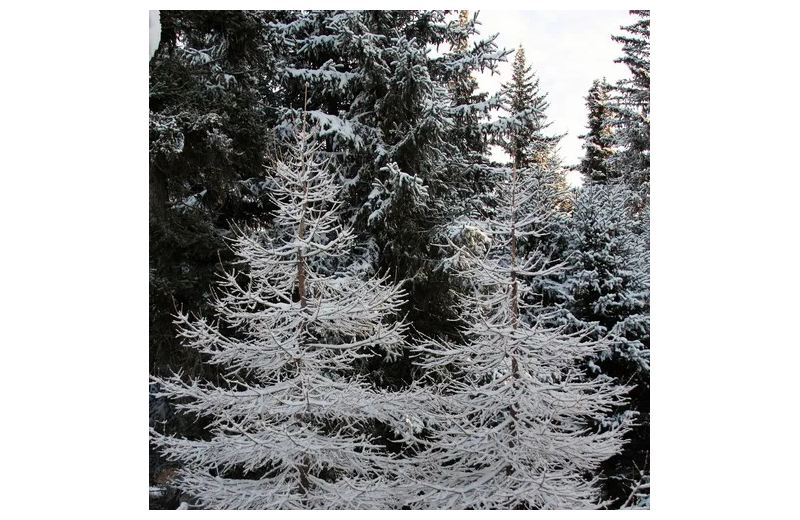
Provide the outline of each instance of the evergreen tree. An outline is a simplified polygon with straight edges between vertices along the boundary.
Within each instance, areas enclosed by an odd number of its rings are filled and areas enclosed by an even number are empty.
[[[591,361],[594,370],[633,383],[630,407],[618,410],[618,414],[634,414],[637,421],[628,436],[630,441],[622,454],[609,460],[604,466],[606,493],[615,506],[649,506],[649,471],[646,467],[649,456],[649,344],[650,328],[649,305],[649,164],[650,106],[649,11],[630,11],[641,20],[622,29],[629,35],[611,37],[623,45],[623,56],[615,62],[627,64],[632,76],[618,82],[609,101],[605,98],[606,86],[595,84],[587,99],[590,115],[589,133],[586,137],[586,154],[581,169],[589,178],[589,185],[579,194],[571,223],[570,246],[574,263],[569,276],[571,311],[577,319],[590,328],[593,337],[608,337],[612,347]],[[610,138],[606,129],[614,131]]]
[[[486,197],[491,191],[491,179],[493,174],[488,161],[488,146],[490,141],[486,125],[490,112],[501,109],[503,96],[497,94],[490,97],[487,93],[478,91],[478,83],[474,76],[475,67],[460,66],[448,74],[452,103],[450,116],[454,123],[448,140],[456,145],[457,150],[445,166],[453,172],[452,176],[458,179],[454,186],[460,196],[451,198],[451,204],[456,204],[450,215],[469,213],[473,211],[478,199]],[[468,11],[460,11],[458,26],[462,33],[455,32],[456,38],[452,44],[451,51],[442,57],[454,64],[473,61],[482,54],[475,54],[475,50],[485,47],[485,52],[493,51],[487,40],[476,42],[473,51],[469,46],[469,38],[478,34],[477,23],[477,13],[470,19]],[[503,51],[506,55],[512,51]]]
[[[557,146],[563,135],[546,135],[546,130],[551,124],[547,119],[546,111],[549,106],[545,94],[540,91],[539,80],[526,63],[525,50],[521,45],[515,55],[511,81],[503,85],[500,93],[506,115],[488,124],[494,139],[510,156],[519,176],[534,185],[529,202],[518,207],[521,215],[538,214],[537,232],[520,238],[517,243],[521,255],[537,255],[548,259],[550,264],[555,265],[563,261],[566,244],[563,238],[566,234],[566,223],[569,198],[565,173],[557,153]],[[548,275],[537,277],[531,281],[534,289],[525,295],[531,305],[528,312],[538,314],[539,319],[546,319],[551,324],[564,320],[563,314],[556,309],[565,303],[567,297],[563,284],[563,273],[555,271]],[[507,183],[512,169],[506,168],[498,171],[494,182]]]
[[[218,382],[151,377],[161,390],[157,394],[174,400],[179,410],[205,419],[209,424],[203,437],[195,440],[161,434],[151,427],[151,439],[170,459],[180,463],[178,485],[203,507],[224,509],[333,508],[383,508],[397,506],[403,495],[386,492],[398,487],[392,478],[390,461],[370,433],[376,422],[403,425],[409,404],[370,386],[358,372],[360,361],[376,356],[391,358],[401,353],[406,325],[394,318],[401,305],[402,291],[378,278],[362,279],[348,271],[327,272],[333,258],[346,256],[354,235],[339,224],[337,196],[339,189],[318,149],[304,132],[284,160],[278,161],[273,174],[278,181],[271,196],[275,208],[273,225],[266,231],[237,235],[232,247],[244,272],[226,271],[212,303],[218,320],[194,318],[180,311],[177,318],[179,334],[187,346],[201,353],[209,363],[223,368]]]
[[[545,168],[552,162],[557,160],[555,155],[557,144],[563,135],[548,136],[544,133],[551,123],[547,121],[545,113],[550,104],[546,99],[546,94],[541,92],[539,86],[539,78],[532,71],[532,67],[527,65],[524,49],[521,44],[515,55],[511,81],[502,86],[501,93],[504,97],[503,107],[508,114],[507,118],[499,120],[504,127],[498,134],[497,142],[511,157],[513,163],[520,169],[535,165]]]
[[[618,114],[617,146],[619,151],[609,159],[609,168],[635,190],[641,200],[638,204],[639,209],[649,204],[650,160],[650,11],[631,11],[631,14],[640,18],[636,23],[622,28],[629,35],[621,36],[611,36],[613,40],[623,44],[623,56],[615,61],[626,65],[631,73],[631,77],[618,82],[616,88],[618,94],[614,101]]]
[[[586,106],[588,110],[588,132],[580,137],[584,142],[585,155],[580,164],[579,169],[587,182],[604,183],[608,181],[611,174],[608,164],[615,151],[614,118],[614,109],[610,103],[610,94],[613,87],[604,80],[594,80],[586,98]]]
[[[581,361],[601,347],[543,325],[539,320],[525,320],[523,295],[532,289],[526,280],[544,274],[536,257],[520,257],[516,245],[519,238],[538,233],[539,222],[536,213],[522,214],[519,209],[529,203],[537,188],[530,180],[518,177],[515,168],[509,181],[503,185],[497,217],[481,226],[463,228],[468,244],[457,250],[458,265],[474,291],[463,299],[464,342],[431,340],[419,346],[420,365],[430,371],[439,371],[442,410],[426,423],[426,442],[407,474],[420,488],[410,507],[496,509],[528,508],[545,509],[582,508],[599,506],[596,479],[588,476],[597,466],[620,450],[625,424],[600,432],[588,431],[588,424],[602,420],[608,411],[622,404],[624,389],[605,378],[589,379],[581,372]]]
[[[507,53],[498,51],[492,40],[483,40],[467,46],[466,40],[477,32],[475,19],[459,22],[447,21],[447,11],[336,11],[298,13],[296,21],[274,25],[294,50],[281,69],[284,95],[281,111],[285,124],[278,125],[277,133],[292,132],[291,125],[302,103],[303,85],[309,84],[309,116],[319,123],[319,137],[326,141],[326,151],[337,156],[345,189],[343,213],[366,244],[361,256],[375,271],[390,272],[410,292],[409,316],[418,328],[429,332],[448,327],[448,284],[434,271],[439,253],[435,244],[437,233],[465,203],[479,181],[480,174],[472,167],[485,146],[478,120],[490,110],[480,95],[475,95],[471,72],[494,67]],[[429,46],[449,46],[450,51],[434,58],[429,55]]]
[[[150,60],[150,183],[150,359],[154,373],[180,367],[191,369],[197,360],[175,343],[170,314],[173,309],[173,298],[188,303],[193,311],[204,310],[221,252],[224,261],[228,262],[224,240],[230,233],[230,224],[259,221],[269,204],[261,179],[263,157],[269,142],[270,115],[267,109],[274,97],[274,69],[280,44],[268,32],[265,23],[280,14],[257,11],[160,11],[161,41],[155,56]]]
[[[638,480],[649,454],[649,430],[650,320],[649,247],[643,235],[636,232],[640,221],[635,212],[637,196],[624,185],[589,184],[578,194],[571,222],[570,245],[572,265],[567,281],[571,298],[570,310],[594,339],[606,338],[610,346],[592,358],[589,364],[596,372],[634,384],[630,405],[617,410],[618,417],[635,416],[637,421],[627,437],[630,441],[622,454],[609,460],[604,466],[607,496],[619,507],[629,495],[628,484]]]

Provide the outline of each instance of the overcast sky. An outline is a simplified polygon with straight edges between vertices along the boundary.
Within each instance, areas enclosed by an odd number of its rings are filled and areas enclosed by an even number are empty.
[[[521,43],[525,47],[526,60],[540,79],[540,89],[548,94],[549,108],[547,115],[552,133],[569,133],[560,143],[560,153],[565,166],[577,164],[583,155],[582,142],[577,136],[584,134],[587,117],[584,98],[594,79],[605,77],[611,83],[628,75],[626,66],[613,63],[621,54],[621,45],[612,41],[610,36],[622,34],[619,27],[633,23],[637,18],[624,11],[480,11],[479,15],[481,37],[499,33],[496,43],[502,48],[516,49]],[[512,54],[500,68],[501,76],[478,75],[480,90],[494,92],[511,77]]]

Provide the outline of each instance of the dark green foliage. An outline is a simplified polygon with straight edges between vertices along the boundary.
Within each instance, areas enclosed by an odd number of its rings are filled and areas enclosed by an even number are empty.
[[[614,100],[617,113],[617,145],[620,151],[609,159],[609,168],[628,185],[635,189],[640,199],[637,205],[639,210],[649,204],[650,175],[650,11],[631,11],[639,20],[633,24],[622,28],[628,34],[623,36],[612,36],[613,40],[622,44],[623,56],[615,61],[626,64],[632,76],[617,83],[616,88],[618,94]]]
[[[562,135],[548,136],[543,132],[550,126],[545,113],[549,105],[546,99],[546,93],[540,92],[539,79],[532,71],[532,67],[527,65],[524,48],[520,46],[515,55],[511,81],[503,85],[501,93],[504,97],[503,107],[509,115],[503,122],[504,127],[496,136],[496,141],[511,157],[517,168],[525,168],[535,165],[546,169],[555,159],[555,149]]]
[[[604,183],[613,177],[608,164],[614,153],[615,138],[614,134],[615,114],[614,106],[610,102],[610,94],[613,87],[604,80],[594,80],[586,99],[586,106],[588,110],[588,132],[580,137],[584,140],[585,155],[580,164],[579,168],[586,182]]]
[[[150,63],[150,238],[151,362],[155,371],[188,366],[173,338],[171,319],[175,302],[192,310],[201,310],[219,262],[228,258],[223,239],[229,232],[231,222],[259,221],[264,214],[266,199],[261,181],[264,156],[270,142],[268,109],[275,52],[264,25],[273,15],[268,13],[240,11],[161,11],[162,34],[160,48]]]
[[[630,11],[640,20],[621,29],[627,34],[611,38],[622,45],[623,56],[615,61],[627,65],[631,75],[614,86],[595,81],[587,97],[589,116],[589,132],[584,135],[586,154],[580,166],[588,185],[579,196],[571,227],[572,264],[569,279],[571,298],[570,310],[579,321],[589,326],[594,338],[606,337],[612,342],[609,351],[591,360],[591,366],[596,372],[634,385],[629,408],[618,413],[635,413],[637,424],[628,434],[629,441],[623,453],[608,460],[603,466],[607,496],[615,507],[623,506],[641,475],[649,455],[649,368],[650,330],[649,242],[650,138],[650,76],[649,11]]]
[[[278,135],[288,131],[299,109],[306,105],[310,119],[320,124],[317,137],[326,140],[328,150],[337,160],[344,186],[343,218],[352,222],[364,241],[372,244],[364,260],[376,271],[391,273],[410,293],[408,313],[427,333],[450,324],[447,280],[434,270],[440,250],[434,244],[436,234],[478,188],[481,173],[472,165],[479,164],[487,143],[478,121],[487,116],[486,96],[475,93],[474,71],[493,67],[507,53],[498,51],[491,41],[480,41],[472,47],[465,46],[466,37],[477,32],[475,21],[463,16],[460,22],[446,22],[447,13],[439,11],[378,11],[356,12],[325,11],[297,13],[294,23],[274,26],[294,51],[282,64]],[[440,47],[443,54],[433,59],[428,53],[428,45]]]
[[[570,226],[571,266],[567,278],[570,296],[569,310],[590,333],[589,338],[597,340],[605,338],[610,342],[608,350],[589,361],[590,368],[597,374],[633,385],[629,406],[616,412],[621,415],[634,413],[637,423],[627,436],[629,441],[624,452],[604,464],[607,496],[619,508],[630,492],[630,481],[635,481],[649,451],[650,306],[649,249],[644,236],[636,231],[642,224],[637,215],[636,206],[638,200],[633,191],[623,185],[590,184],[578,194]]]

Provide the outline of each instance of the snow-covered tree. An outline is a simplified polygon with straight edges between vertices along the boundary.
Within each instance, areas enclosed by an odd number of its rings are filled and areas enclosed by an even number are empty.
[[[418,346],[419,365],[439,377],[440,411],[427,420],[424,446],[405,473],[420,488],[410,507],[452,509],[456,508],[497,509],[528,508],[554,509],[599,507],[597,480],[591,476],[602,462],[619,452],[626,427],[625,421],[614,428],[593,432],[588,425],[599,422],[624,402],[624,388],[608,378],[589,379],[581,368],[584,358],[597,352],[601,345],[583,340],[580,334],[566,334],[560,329],[548,328],[539,319],[526,319],[524,295],[531,290],[530,279],[547,274],[538,256],[520,256],[516,244],[520,238],[540,233],[546,211],[521,213],[536,192],[534,179],[519,177],[514,167],[506,183],[499,187],[501,201],[492,220],[462,227],[461,245],[450,264],[461,271],[473,291],[462,298],[463,342],[430,340]]]
[[[584,140],[585,155],[580,164],[579,168],[586,182],[604,183],[608,181],[610,176],[608,162],[614,153],[615,139],[614,133],[615,113],[610,100],[610,94],[613,87],[604,80],[594,80],[586,98],[586,106],[588,110],[588,132],[580,137]]]
[[[521,216],[536,212],[539,216],[539,225],[536,233],[518,237],[517,246],[521,255],[539,255],[548,258],[553,265],[562,261],[566,244],[563,240],[569,200],[566,176],[557,152],[557,146],[563,135],[547,135],[546,130],[552,124],[548,121],[546,112],[549,106],[546,94],[540,91],[538,78],[526,61],[526,51],[521,45],[515,55],[511,80],[503,85],[500,92],[503,112],[499,118],[484,125],[495,143],[500,145],[511,157],[517,176],[531,187],[529,200],[516,208]],[[566,296],[560,274],[554,273],[531,280],[533,288],[525,297],[530,306],[528,311],[541,315],[543,311],[552,317],[555,306],[564,303]],[[511,176],[511,167],[488,170],[486,177],[496,184],[507,183]],[[503,201],[491,200],[485,212],[491,215],[495,206],[502,209]]]
[[[225,271],[213,298],[216,320],[177,313],[176,324],[185,345],[201,353],[206,361],[221,368],[216,382],[174,377],[151,377],[159,389],[156,395],[172,399],[180,412],[197,416],[208,425],[198,440],[162,434],[151,428],[151,440],[168,458],[180,464],[177,485],[203,507],[218,509],[331,508],[394,508],[402,495],[386,491],[398,487],[392,476],[390,461],[370,433],[376,423],[403,425],[409,404],[397,396],[371,387],[361,373],[360,362],[377,356],[389,359],[401,353],[406,325],[395,317],[402,303],[402,291],[384,279],[356,276],[357,268],[340,265],[354,239],[351,230],[341,228],[336,198],[341,189],[311,136],[304,132],[275,167],[271,198],[276,208],[271,227],[251,234],[239,233],[231,245],[242,271]]]
[[[632,190],[623,184],[588,184],[577,196],[570,229],[571,268],[567,280],[571,299],[570,312],[587,327],[592,339],[606,338],[609,347],[595,355],[589,363],[593,371],[628,382],[634,386],[630,394],[630,404],[616,411],[620,416],[635,413],[636,423],[627,437],[630,441],[621,455],[605,464],[606,488],[610,498],[621,504],[629,494],[623,479],[639,479],[638,468],[642,468],[649,449],[650,299],[648,234],[637,232],[642,222],[636,211],[638,198]],[[645,225],[649,231],[649,221],[645,220]]]
[[[173,369],[199,366],[191,353],[179,347],[172,332],[173,298],[183,302],[192,311],[203,312],[221,255],[223,264],[232,259],[227,253],[224,242],[234,226],[262,220],[270,204],[263,186],[263,158],[270,143],[274,118],[266,108],[275,104],[275,67],[283,42],[276,41],[267,29],[267,22],[282,15],[278,12],[246,11],[183,11],[161,10],[160,16],[160,43],[149,63],[150,71],[149,105],[150,109],[149,185],[150,207],[150,357],[153,373],[164,373]]]
[[[439,297],[447,294],[448,285],[432,272],[439,251],[434,245],[436,232],[464,207],[464,199],[473,192],[480,173],[468,167],[475,162],[469,153],[482,147],[483,134],[477,120],[488,112],[490,105],[474,92],[475,84],[470,75],[475,71],[494,68],[507,52],[498,51],[492,39],[469,42],[477,32],[477,22],[473,19],[450,20],[446,11],[323,11],[294,13],[294,21],[272,24],[275,31],[283,36],[292,49],[280,71],[284,97],[278,110],[286,123],[278,126],[277,133],[292,131],[290,127],[302,105],[304,84],[309,83],[309,116],[319,123],[319,137],[326,142],[326,152],[336,155],[344,188],[342,212],[365,242],[364,259],[377,271],[390,271],[410,293],[408,313],[417,326],[430,331],[444,325],[449,303]],[[441,51],[434,56],[430,51],[432,47]]]
[[[618,129],[616,133],[618,152],[609,159],[609,168],[637,193],[640,199],[637,205],[639,209],[649,204],[650,176],[650,11],[630,11],[640,19],[633,24],[622,28],[628,35],[612,36],[613,40],[623,45],[623,56],[614,61],[627,65],[632,77],[619,81],[616,86],[617,95],[613,101],[618,113]]]
[[[540,92],[539,79],[526,62],[525,49],[520,45],[515,55],[511,80],[502,86],[503,104],[507,117],[500,119],[497,125],[500,130],[497,134],[496,141],[511,157],[513,162],[520,168],[536,165],[544,167],[555,160],[556,147],[562,135],[549,136],[544,133],[550,125],[545,113],[549,105],[546,93]]]

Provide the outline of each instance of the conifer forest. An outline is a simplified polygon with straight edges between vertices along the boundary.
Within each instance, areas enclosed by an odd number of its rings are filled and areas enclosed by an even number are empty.
[[[483,34],[478,11],[159,11],[157,42],[149,61],[149,488],[151,509],[650,509],[650,12],[630,10],[628,23],[611,34],[627,76],[611,83],[599,77],[585,93],[581,164],[568,164],[557,154],[562,135],[552,131],[548,96],[527,56],[547,49],[501,48],[492,34]],[[513,66],[497,92],[481,92],[475,77],[508,62]],[[567,170],[580,170],[583,185],[567,183]],[[493,147],[502,150],[508,161],[492,158]]]

